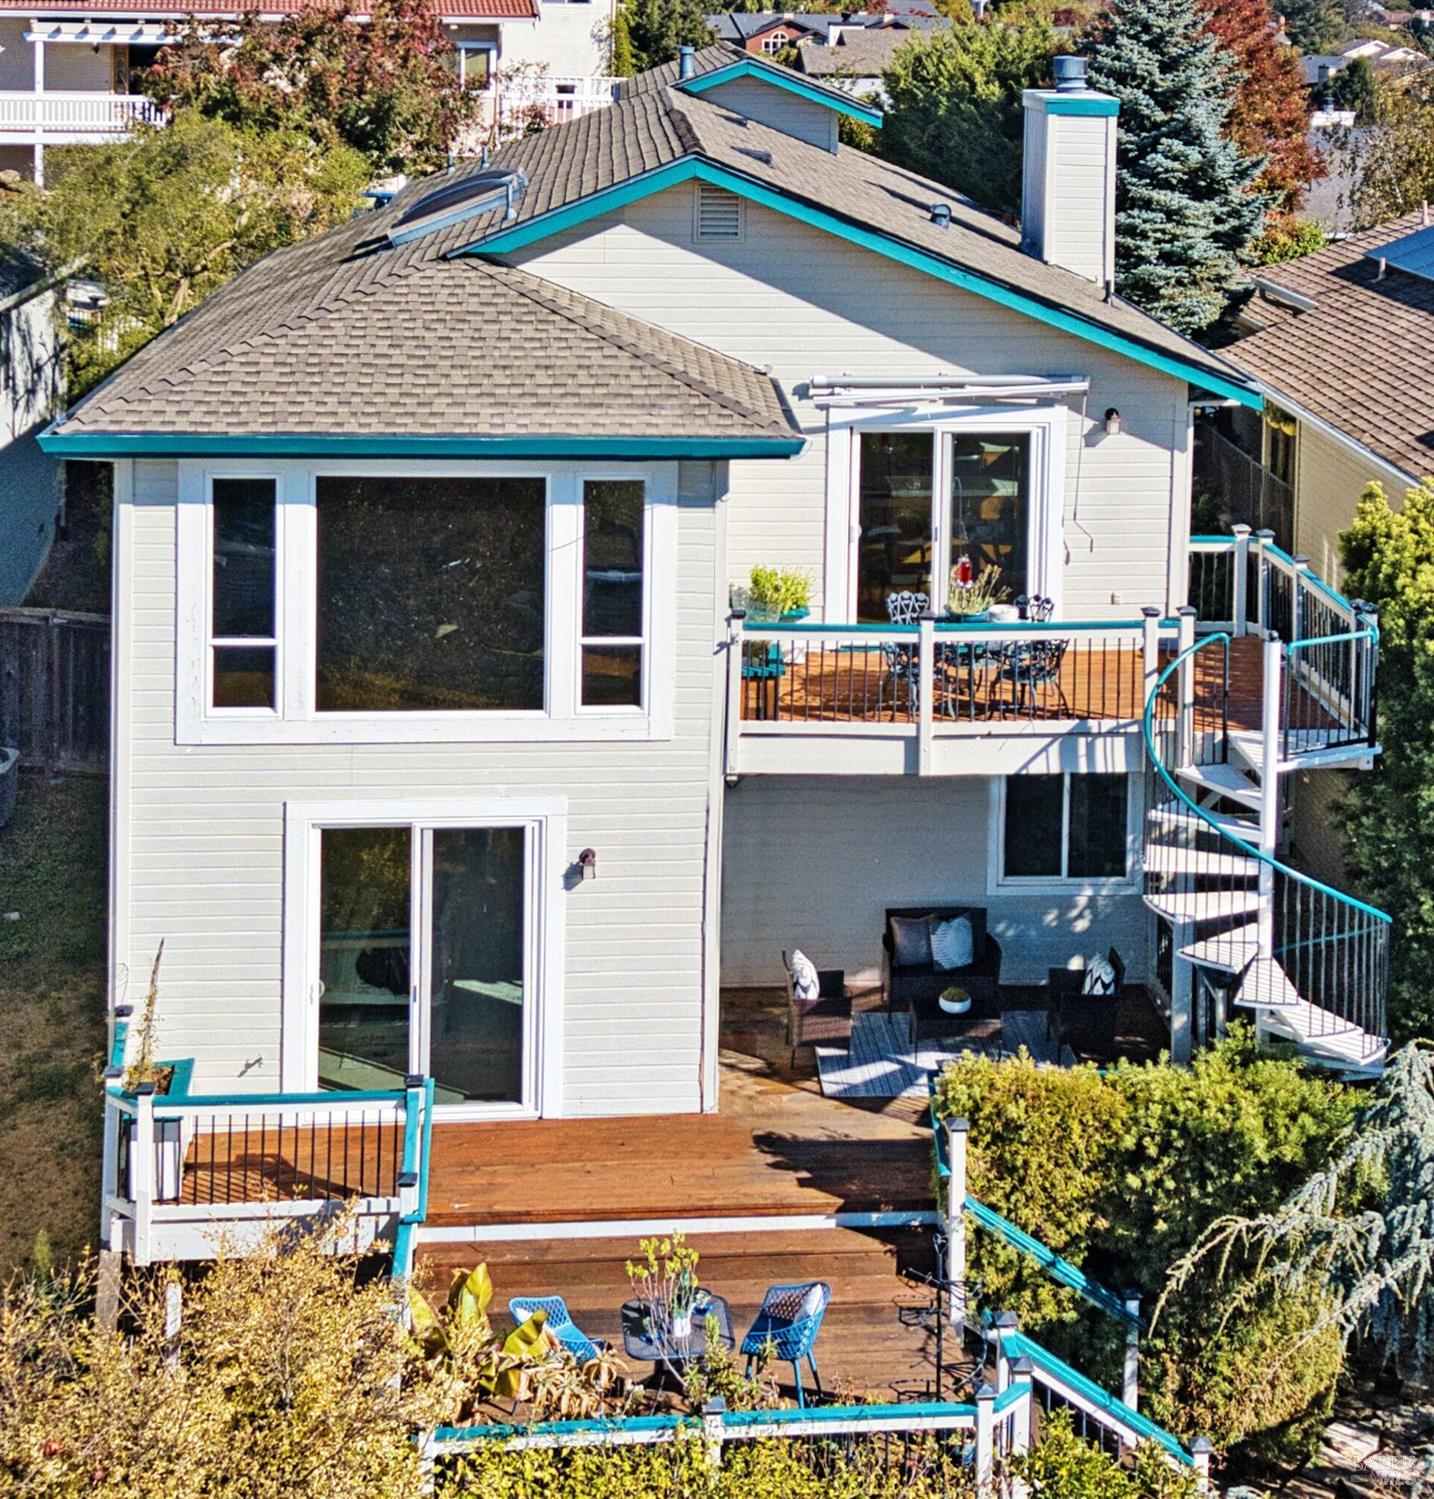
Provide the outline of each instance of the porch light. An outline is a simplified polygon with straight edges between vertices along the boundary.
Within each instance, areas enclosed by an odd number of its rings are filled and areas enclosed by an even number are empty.
[[[1118,409],[1113,407],[1106,410],[1104,420],[1104,427],[1107,435],[1118,435],[1121,430],[1121,418]]]
[[[581,851],[578,858],[578,862],[583,880],[593,879],[596,875],[596,866],[597,856],[595,850],[590,847]]]

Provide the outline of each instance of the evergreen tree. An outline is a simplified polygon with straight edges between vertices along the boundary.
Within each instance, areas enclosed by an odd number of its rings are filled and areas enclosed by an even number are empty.
[[[1382,751],[1372,771],[1351,777],[1343,807],[1349,867],[1359,891],[1393,916],[1390,965],[1390,1027],[1396,1039],[1434,1034],[1434,892],[1429,873],[1434,866],[1434,652],[1434,477],[1407,492],[1401,510],[1392,509],[1378,484],[1370,485],[1341,541],[1348,593],[1369,600],[1379,611],[1380,639],[1378,736]]]
[[[1306,53],[1325,53],[1340,37],[1344,29],[1344,15],[1341,0],[1275,0],[1275,8],[1284,20],[1289,39],[1299,51]]]
[[[888,100],[876,148],[886,158],[944,183],[992,209],[1016,213],[1020,203],[1023,117],[1022,90],[1049,84],[1055,41],[1051,28],[1040,20],[1008,25],[972,22],[921,34],[895,52],[882,80]]]
[[[630,77],[636,72],[626,3],[619,3],[615,11],[610,38],[610,71],[614,77]]]
[[[1266,164],[1256,183],[1284,213],[1297,209],[1308,185],[1323,173],[1323,163],[1310,146],[1307,133],[1307,97],[1300,60],[1279,38],[1269,0],[1201,0],[1209,30],[1217,37],[1239,73],[1228,123],[1228,135],[1247,156],[1263,156]]]
[[[713,41],[713,33],[700,0],[622,0],[626,30],[630,45],[633,71],[641,72],[674,60],[681,45],[705,46]]]
[[[1116,0],[1094,31],[1091,84],[1121,100],[1116,223],[1117,288],[1122,295],[1178,331],[1190,334],[1209,326],[1221,313],[1238,278],[1238,262],[1262,223],[1266,204],[1252,185],[1265,163],[1245,155],[1226,134],[1236,80],[1196,0]]]

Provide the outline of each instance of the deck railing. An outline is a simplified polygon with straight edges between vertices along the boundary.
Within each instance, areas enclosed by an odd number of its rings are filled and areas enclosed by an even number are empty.
[[[94,135],[98,137],[122,135],[139,123],[163,124],[167,117],[165,111],[147,96],[114,94],[97,91],[18,91],[0,90],[0,131],[46,131],[58,134]]]
[[[1377,614],[1369,603],[1348,599],[1311,571],[1306,558],[1291,555],[1274,543],[1273,533],[1236,526],[1230,536],[1197,536],[1191,540],[1189,598],[1199,617],[1199,633],[1275,636],[1285,648],[1282,752],[1289,759],[1376,741],[1376,682],[1379,640]]]
[[[927,618],[909,625],[843,624],[756,621],[738,612],[731,617],[728,654],[728,770],[735,770],[741,736],[843,736],[917,740],[925,768],[933,740],[970,733],[1024,732],[1050,725],[1063,729],[1108,729],[1114,724],[1135,725],[1162,656],[1177,645],[1178,625],[1149,608],[1140,620],[956,623]]]
[[[432,1079],[410,1077],[402,1089],[381,1091],[214,1095],[189,1095],[182,1071],[162,1096],[145,1084],[128,1094],[115,1080],[106,1087],[102,1194],[110,1236],[138,1262],[212,1257],[223,1235],[240,1247],[270,1222],[352,1210],[355,1247],[365,1247],[377,1237],[393,1235],[395,1275],[405,1276],[412,1266],[414,1231],[425,1211],[433,1096]],[[118,1027],[110,1074],[119,1070],[124,1038]]]

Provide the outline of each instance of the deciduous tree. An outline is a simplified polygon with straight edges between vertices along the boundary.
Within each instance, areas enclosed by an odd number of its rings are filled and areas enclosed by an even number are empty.
[[[620,0],[631,51],[633,72],[641,72],[675,59],[680,45],[704,46],[712,42],[714,34],[700,0]]]
[[[1402,78],[1376,80],[1374,103],[1362,127],[1342,134],[1336,141],[1335,154],[1342,174],[1351,178],[1350,206],[1355,226],[1363,229],[1412,212],[1434,197],[1434,69],[1425,69]]]
[[[1275,8],[1284,20],[1290,40],[1299,51],[1308,54],[1326,52],[1339,39],[1345,24],[1342,0],[1275,0]]]
[[[428,0],[365,0],[360,9],[353,0],[306,0],[299,9],[276,20],[251,9],[236,20],[191,21],[143,77],[149,94],[171,107],[191,108],[245,130],[304,130],[327,142],[346,144],[363,153],[377,172],[437,170],[482,104],[458,79],[454,46]]]
[[[1091,83],[1121,100],[1116,222],[1117,289],[1130,300],[1182,333],[1196,333],[1218,318],[1240,277],[1239,262],[1265,218],[1266,199],[1253,186],[1265,163],[1244,153],[1227,133],[1237,79],[1195,0],[1116,0],[1095,27],[1092,39]]]
[[[945,30],[922,33],[896,51],[882,79],[889,100],[876,148],[889,159],[946,184],[990,208],[1014,214],[1020,205],[1022,140],[1022,90],[1048,84],[1055,39],[1050,27],[1037,20],[1012,24],[956,24]]]
[[[1308,142],[1305,84],[1299,60],[1291,48],[1279,40],[1269,0],[1202,0],[1207,25],[1232,59],[1238,74],[1227,125],[1227,133],[1247,157],[1264,157],[1264,164],[1255,185],[1271,197],[1271,206],[1287,211],[1297,208],[1307,187],[1323,172],[1323,164]]]

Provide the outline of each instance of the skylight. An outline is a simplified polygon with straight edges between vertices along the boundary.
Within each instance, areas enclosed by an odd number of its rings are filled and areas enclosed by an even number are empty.
[[[390,244],[399,245],[480,215],[500,206],[505,210],[505,218],[512,219],[528,180],[522,171],[483,169],[446,180],[422,196],[396,219],[388,231]]]

